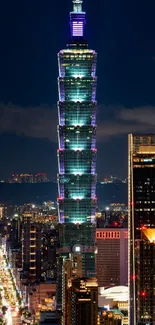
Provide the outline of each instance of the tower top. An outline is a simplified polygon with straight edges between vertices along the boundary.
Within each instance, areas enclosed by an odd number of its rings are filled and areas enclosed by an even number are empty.
[[[70,12],[70,20],[71,34],[71,38],[83,38],[84,32],[84,27],[86,22],[85,19],[85,12],[82,11],[82,6],[83,0],[72,0],[73,4],[73,10],[74,11]]]
[[[83,0],[73,0],[73,11],[77,13],[80,12],[82,12],[82,6]]]

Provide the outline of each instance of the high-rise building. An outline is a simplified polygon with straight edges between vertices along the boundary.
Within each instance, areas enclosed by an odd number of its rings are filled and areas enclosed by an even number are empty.
[[[84,38],[85,18],[85,12],[82,11],[82,0],[73,0],[73,10],[70,14],[70,21],[71,39],[66,49],[60,51],[58,55],[59,71],[59,76],[58,80],[59,92],[58,112],[59,118],[58,136],[59,140],[58,159],[59,170],[58,183],[59,196],[58,200],[59,206],[59,218],[61,223],[73,223],[94,222],[96,203],[96,113],[96,85],[97,81],[96,74],[96,61],[97,55],[95,51],[88,49],[88,45]]]
[[[56,257],[57,257],[56,253],[59,242],[58,231],[57,227],[51,227],[50,223],[45,224],[44,222],[42,225],[42,232],[43,242],[42,240],[43,246],[42,248],[43,252],[43,256],[42,269],[45,281],[50,280],[56,282],[57,274],[57,268]]]
[[[83,223],[79,225],[72,223],[69,224],[61,224],[59,227],[59,252],[60,256],[58,260],[57,267],[57,309],[62,310],[62,297],[63,281],[62,283],[63,275],[63,267],[65,259],[70,259],[71,254],[82,255],[82,276],[89,278],[94,277],[96,273],[95,270],[95,224],[89,223]]]
[[[63,261],[62,283],[62,289],[63,287],[62,294],[62,307],[63,321],[63,325],[69,325],[68,312],[68,282],[74,279],[78,278],[82,278],[82,255],[80,254],[76,254],[72,253],[74,254],[70,254],[68,261],[67,259]]]
[[[18,217],[13,217],[8,224],[6,228],[7,234],[8,232],[7,238],[7,242],[9,242],[9,245],[11,249],[19,249],[20,247],[21,241],[21,237],[22,223],[21,219],[18,215]]]
[[[96,228],[96,242],[97,246],[96,263],[96,273],[99,287],[118,286],[126,286],[128,283],[128,228]]]
[[[95,244],[94,246],[95,240],[95,224],[87,223],[83,223],[79,225],[73,224],[65,224],[60,225],[59,230],[59,238],[60,247],[59,251],[61,254],[61,256],[68,258],[70,253],[82,254],[83,258],[83,263],[82,261],[83,269],[83,276],[92,277],[96,276],[95,275]]]
[[[98,317],[98,286],[96,278],[89,279],[85,279],[85,278],[80,279],[76,278],[78,279],[70,279],[68,282],[66,290],[67,290],[66,301],[66,313],[67,317],[66,324],[69,325],[75,324],[76,325],[83,325],[81,324],[90,325],[97,325]]]
[[[128,216],[129,238],[128,252],[129,260],[128,264],[129,266],[128,270],[129,284],[129,325],[137,325],[137,318],[138,314],[137,310],[138,306],[137,304],[138,298],[137,275],[138,262],[137,251],[137,247],[141,238],[141,229],[146,228],[155,228],[155,135],[135,135],[129,134],[128,153]]]
[[[148,324],[152,325],[155,324],[155,228],[146,228],[142,230],[142,237],[137,248],[137,257],[138,261],[137,266],[137,289],[138,294],[137,307],[137,314],[138,324]]]
[[[58,182],[58,188],[59,196],[58,200],[59,214],[59,220],[62,225],[60,228],[60,254],[67,259],[70,253],[81,253],[83,256],[83,276],[88,277],[95,276],[95,244],[95,228],[96,192],[96,157],[97,153],[96,144],[96,109],[97,105],[96,98],[96,86],[97,82],[96,73],[96,65],[97,55],[94,50],[90,50],[84,37],[85,19],[85,13],[82,9],[82,0],[73,0],[73,10],[70,14],[70,27],[71,37],[66,49],[60,51],[58,55],[59,74],[58,83],[59,94],[58,111],[59,120],[58,133],[59,146],[58,153],[58,165],[59,169]]]
[[[23,216],[22,237],[22,262],[23,280],[24,280],[29,283],[33,282],[40,281],[42,269],[42,240],[41,225],[39,224],[34,223],[33,214],[34,213],[24,213]]]

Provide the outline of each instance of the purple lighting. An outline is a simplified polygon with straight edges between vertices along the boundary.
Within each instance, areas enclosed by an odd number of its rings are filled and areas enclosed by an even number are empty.
[[[82,12],[79,12],[74,11],[70,13],[70,23],[71,33],[71,37],[83,37],[84,35],[84,29],[86,21],[85,18],[85,12],[81,11]]]
[[[82,37],[83,35],[83,22],[81,21],[82,22],[78,21],[73,21],[72,26],[72,36],[74,37],[78,37],[76,36]]]

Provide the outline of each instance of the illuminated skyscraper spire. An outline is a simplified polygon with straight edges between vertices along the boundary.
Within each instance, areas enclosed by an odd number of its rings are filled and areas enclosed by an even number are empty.
[[[96,63],[97,55],[95,51],[88,49],[88,45],[83,36],[84,32],[85,18],[85,13],[82,9],[82,0],[73,0],[73,10],[70,14],[71,40],[66,50],[61,50],[58,55],[59,71],[58,85],[59,91],[58,113],[59,117],[58,137],[59,141],[58,157],[59,171],[58,182],[59,196],[58,200],[59,204],[59,217],[61,223],[73,223],[94,222],[95,217],[96,199],[96,109],[97,105],[96,98],[96,87],[97,83],[96,70]]]
[[[97,154],[96,143],[96,111],[97,107],[96,96],[96,88],[97,84],[96,69],[97,53],[93,50],[88,48],[88,43],[84,40],[85,13],[82,9],[82,0],[73,0],[73,8],[70,14],[70,27],[71,37],[66,49],[61,50],[58,54],[58,64],[59,68],[58,87],[59,94],[58,109],[59,122],[58,129],[58,140],[59,144],[58,153],[58,166],[59,170],[58,179],[58,204],[59,220],[61,224],[60,231],[60,251],[63,259],[68,259],[71,253],[82,254],[82,269],[84,277],[95,277],[95,222],[96,200],[96,183],[97,179],[96,170],[96,158]],[[57,308],[62,309],[62,274],[60,270],[58,279]],[[61,266],[62,261],[59,261]]]
[[[82,5],[83,1],[81,0],[73,0],[73,11],[77,13],[78,12],[82,12]]]
[[[83,37],[84,33],[84,27],[86,22],[85,17],[85,12],[82,11],[82,0],[73,0],[73,10],[74,11],[70,12],[70,19],[71,33],[71,37],[78,38],[79,38]]]

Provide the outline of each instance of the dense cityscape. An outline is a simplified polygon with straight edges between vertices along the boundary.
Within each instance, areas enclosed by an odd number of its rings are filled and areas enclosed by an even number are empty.
[[[85,37],[86,14],[83,10],[83,0],[72,0],[73,9],[70,13],[70,38],[65,49],[60,50],[58,54],[58,102],[57,106],[58,114],[58,147],[57,151],[58,171],[52,180],[45,171],[37,172],[38,168],[36,164],[36,172],[13,172],[8,178],[0,180],[0,325],[18,325],[22,324],[43,325],[155,325],[155,172],[155,134],[128,134],[128,177],[106,174],[103,169],[101,177],[97,178],[97,143],[96,139],[97,127],[97,101],[96,97],[97,77],[96,71],[97,65],[97,54],[95,50],[90,49]]]

